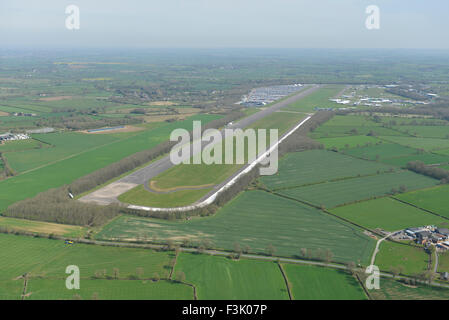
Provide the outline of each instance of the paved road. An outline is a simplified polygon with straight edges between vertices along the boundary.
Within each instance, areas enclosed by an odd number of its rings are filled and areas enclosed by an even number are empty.
[[[91,202],[103,205],[106,205],[112,203],[118,203],[117,197],[127,191],[138,185],[145,185],[153,178],[174,166],[174,165],[170,160],[170,156],[168,155],[160,159],[102,188],[84,196],[78,200],[85,202]],[[302,90],[297,94],[272,105],[263,110],[242,119],[228,126],[229,129],[244,129],[257,121],[301,99],[315,91],[322,86],[319,85],[311,85],[311,86]],[[147,184],[146,186],[147,189],[151,190]],[[208,142],[204,142],[206,145]]]

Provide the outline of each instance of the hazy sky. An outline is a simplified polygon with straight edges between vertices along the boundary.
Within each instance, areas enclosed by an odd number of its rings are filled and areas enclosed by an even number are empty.
[[[129,47],[236,47],[299,48],[449,48],[449,18],[449,0],[238,0],[27,0],[0,0],[0,44],[1,48],[14,47]],[[80,30],[70,30],[65,29],[65,7],[72,3],[80,8]],[[365,26],[366,15],[365,8],[369,5],[377,5],[380,9],[380,30],[368,30]]]

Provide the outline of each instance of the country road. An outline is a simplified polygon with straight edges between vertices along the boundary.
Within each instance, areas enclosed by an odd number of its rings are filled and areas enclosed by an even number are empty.
[[[143,168],[139,169],[120,179],[80,198],[78,201],[95,203],[102,205],[107,205],[113,203],[119,203],[117,197],[139,185],[144,185],[149,188],[148,183],[151,179],[174,166],[168,155],[160,159],[151,163]],[[282,108],[291,104],[303,98],[312,93],[321,87],[320,85],[311,85],[298,93],[272,105],[263,110],[242,119],[228,126],[229,129],[243,129],[271,114],[278,111]],[[218,188],[222,187],[222,183],[200,200],[201,201],[211,196]],[[230,176],[224,183],[233,178]],[[139,206],[133,206],[134,209],[139,209]]]
[[[303,264],[331,268],[341,270],[348,270],[348,267],[342,264],[337,263],[306,260],[302,259],[281,257],[242,253],[239,257],[243,258],[255,260],[270,261],[284,263]],[[81,243],[85,243],[98,245],[122,247],[126,247],[162,250],[167,245],[151,244],[137,244],[126,242],[104,241],[100,240],[78,239],[71,239]],[[414,280],[419,283],[429,285],[427,282],[406,276],[395,276],[392,274],[384,272],[380,272],[380,276],[383,277],[399,280]],[[229,257],[232,252],[223,251],[214,249],[210,250],[205,249],[202,253],[212,255]],[[198,249],[192,248],[179,247],[180,252],[194,253],[198,253]],[[432,281],[430,285],[438,287],[447,288],[449,289],[449,284]],[[365,268],[357,268],[356,270],[363,273],[365,272]]]
[[[376,256],[379,251],[379,247],[381,243],[382,242],[398,231],[393,231],[395,232],[391,232],[386,236],[382,238],[377,241],[375,249],[372,256],[370,265],[374,265],[375,260]]]

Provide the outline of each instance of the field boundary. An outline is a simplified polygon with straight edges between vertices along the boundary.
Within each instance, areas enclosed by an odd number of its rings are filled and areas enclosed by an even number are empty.
[[[282,264],[278,261],[277,263],[283,278],[284,279],[288,294],[289,298],[289,300],[294,300],[293,295],[292,295],[289,281],[285,271],[283,268]]]

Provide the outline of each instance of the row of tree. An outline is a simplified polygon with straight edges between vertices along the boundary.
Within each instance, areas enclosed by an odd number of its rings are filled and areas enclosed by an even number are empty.
[[[408,163],[407,164],[407,169],[411,170],[417,173],[425,175],[436,179],[441,180],[441,183],[448,183],[449,181],[449,171],[436,167],[427,165],[424,163],[420,161],[412,161]]]

